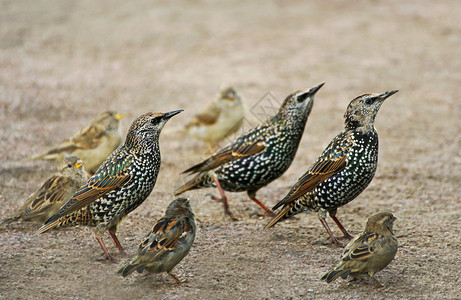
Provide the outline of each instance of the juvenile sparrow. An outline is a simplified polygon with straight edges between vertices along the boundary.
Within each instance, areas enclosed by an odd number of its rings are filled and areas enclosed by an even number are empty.
[[[393,231],[393,223],[396,218],[390,212],[380,212],[371,216],[368,220],[364,231],[347,245],[336,267],[324,274],[321,279],[329,283],[341,276],[344,280],[349,276],[356,279],[368,276],[374,280],[378,287],[383,286],[373,275],[385,268],[394,258],[397,251],[398,243]]]
[[[212,102],[200,113],[194,116],[191,120],[185,127],[186,132],[197,139],[204,141],[213,147],[226,137],[238,131],[243,124],[245,113],[244,103],[242,99],[232,87],[229,87],[221,91],[216,99]]]
[[[164,217],[156,221],[150,232],[148,233],[139,245],[137,255],[128,263],[119,269],[118,273],[125,277],[135,271],[142,273],[145,268],[148,272],[155,273],[166,272],[173,277],[177,285],[180,281],[171,271],[189,252],[195,238],[196,226],[193,213],[188,200],[183,198],[176,198],[168,207]]]
[[[49,177],[41,187],[28,197],[22,207],[17,210],[11,217],[4,219],[0,221],[0,226],[2,226],[18,220],[37,222],[43,223],[58,211],[61,206],[87,181],[87,175],[82,161],[77,157],[73,156],[67,156],[57,167],[58,172]]]
[[[86,170],[93,174],[105,159],[121,144],[122,140],[120,121],[124,115],[111,111],[107,111],[98,115],[89,126],[84,128],[60,144],[44,153],[30,157],[30,160],[48,160],[61,161],[65,156],[72,155],[80,157],[85,162]]]

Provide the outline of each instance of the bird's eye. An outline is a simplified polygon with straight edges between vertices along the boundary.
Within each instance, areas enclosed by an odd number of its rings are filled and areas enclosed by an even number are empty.
[[[152,118],[151,120],[151,124],[155,125],[159,123],[159,119],[161,118],[155,117],[157,118]]]
[[[68,164],[67,167],[70,168],[73,166],[70,164]]]
[[[366,103],[364,104],[370,105],[374,102],[372,98],[367,98],[364,102]]]

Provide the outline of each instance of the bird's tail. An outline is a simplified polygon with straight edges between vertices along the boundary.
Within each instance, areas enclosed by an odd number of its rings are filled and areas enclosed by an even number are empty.
[[[209,172],[204,172],[197,175],[190,180],[185,183],[177,188],[176,188],[174,192],[175,196],[179,195],[189,190],[199,189],[205,187],[209,187],[213,186],[213,182]]]
[[[0,227],[2,227],[13,222],[18,220],[21,217],[17,215],[7,218],[1,220],[0,223]]]
[[[280,221],[292,215],[291,213],[290,215],[290,206],[286,205],[288,206],[283,207],[281,211],[264,227],[264,230],[266,230],[272,227]]]
[[[135,259],[134,259],[119,269],[117,273],[124,277],[125,277],[137,270],[141,270],[141,273],[144,268],[144,266],[140,264],[140,263],[136,257]]]
[[[339,277],[341,276],[344,279],[346,279],[350,273],[350,271],[349,270],[337,269],[333,269],[324,274],[321,278],[321,280],[325,280],[328,284],[329,283],[335,280]]]

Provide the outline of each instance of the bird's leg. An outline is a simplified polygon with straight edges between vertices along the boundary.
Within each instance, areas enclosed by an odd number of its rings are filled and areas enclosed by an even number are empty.
[[[166,272],[175,280],[175,284],[180,284],[181,282],[178,277],[173,274],[169,272]]]
[[[103,251],[105,255],[105,257],[106,259],[111,261],[115,261],[115,260],[109,253],[103,241],[102,240],[102,239],[97,236],[96,237],[96,238]]]
[[[321,211],[319,211],[319,219],[322,224],[326,230],[332,241],[332,243],[333,243],[342,247],[344,247],[344,245],[337,240],[334,236],[328,225],[325,220],[326,216],[325,212]]]
[[[349,234],[345,228],[344,228],[340,222],[336,217],[336,210],[333,210],[329,212],[329,214],[330,216],[337,225],[342,232],[344,236],[344,238],[349,239],[349,240],[353,238],[353,236]]]
[[[275,216],[274,212],[273,212],[268,208],[261,202],[255,197],[255,192],[252,192],[248,191],[247,193],[250,199],[260,206],[265,211],[268,216],[273,217]]]
[[[223,203],[225,214],[229,216],[233,221],[237,221],[239,219],[236,219],[230,211],[226,196],[222,187],[218,179],[213,176],[212,178],[216,185],[221,196],[221,198],[218,198],[214,196],[211,196],[212,199]]]
[[[114,226],[109,229],[109,233],[112,238],[114,242],[114,243],[119,250],[122,255],[125,256],[126,256],[126,252],[124,250],[115,233],[116,231],[116,227]]]
[[[375,282],[378,288],[383,287],[383,284],[373,276],[371,276],[371,277]]]

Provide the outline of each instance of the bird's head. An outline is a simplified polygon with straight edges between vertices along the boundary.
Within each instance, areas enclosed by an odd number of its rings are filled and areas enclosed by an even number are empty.
[[[124,116],[123,114],[117,113],[113,111],[108,111],[101,113],[93,120],[92,124],[105,131],[118,130],[120,129],[120,121]]]
[[[319,89],[325,84],[321,83],[307,90],[297,91],[289,95],[284,101],[284,102],[280,108],[278,114],[284,118],[290,121],[304,120],[304,124],[311,111],[314,103],[314,96]]]
[[[368,129],[373,126],[376,115],[385,99],[398,92],[398,90],[393,90],[380,94],[364,94],[357,97],[351,101],[348,107],[344,116],[345,120],[345,125],[346,129],[355,129],[363,127]]]
[[[392,213],[388,212],[379,212],[369,217],[365,229],[365,231],[377,233],[382,234],[390,233],[393,234],[393,224],[396,219],[396,218]]]
[[[138,148],[140,147],[148,151],[152,148],[152,145],[158,141],[159,134],[166,123],[170,118],[178,114],[184,110],[176,110],[169,112],[165,113],[151,112],[144,114],[138,117],[132,124],[128,132],[127,137],[125,142],[125,146],[129,148]]]
[[[192,208],[191,208],[189,200],[185,198],[178,198],[176,199],[170,203],[166,211],[166,216],[169,217],[173,217],[179,215],[193,215]]]
[[[66,156],[58,166],[58,171],[64,175],[68,176],[77,173],[81,173],[85,174],[84,162],[77,157],[75,156]]]
[[[241,97],[237,93],[234,88],[230,87],[228,87],[221,90],[218,96],[217,101],[223,103],[223,105],[232,106],[242,103]]]

